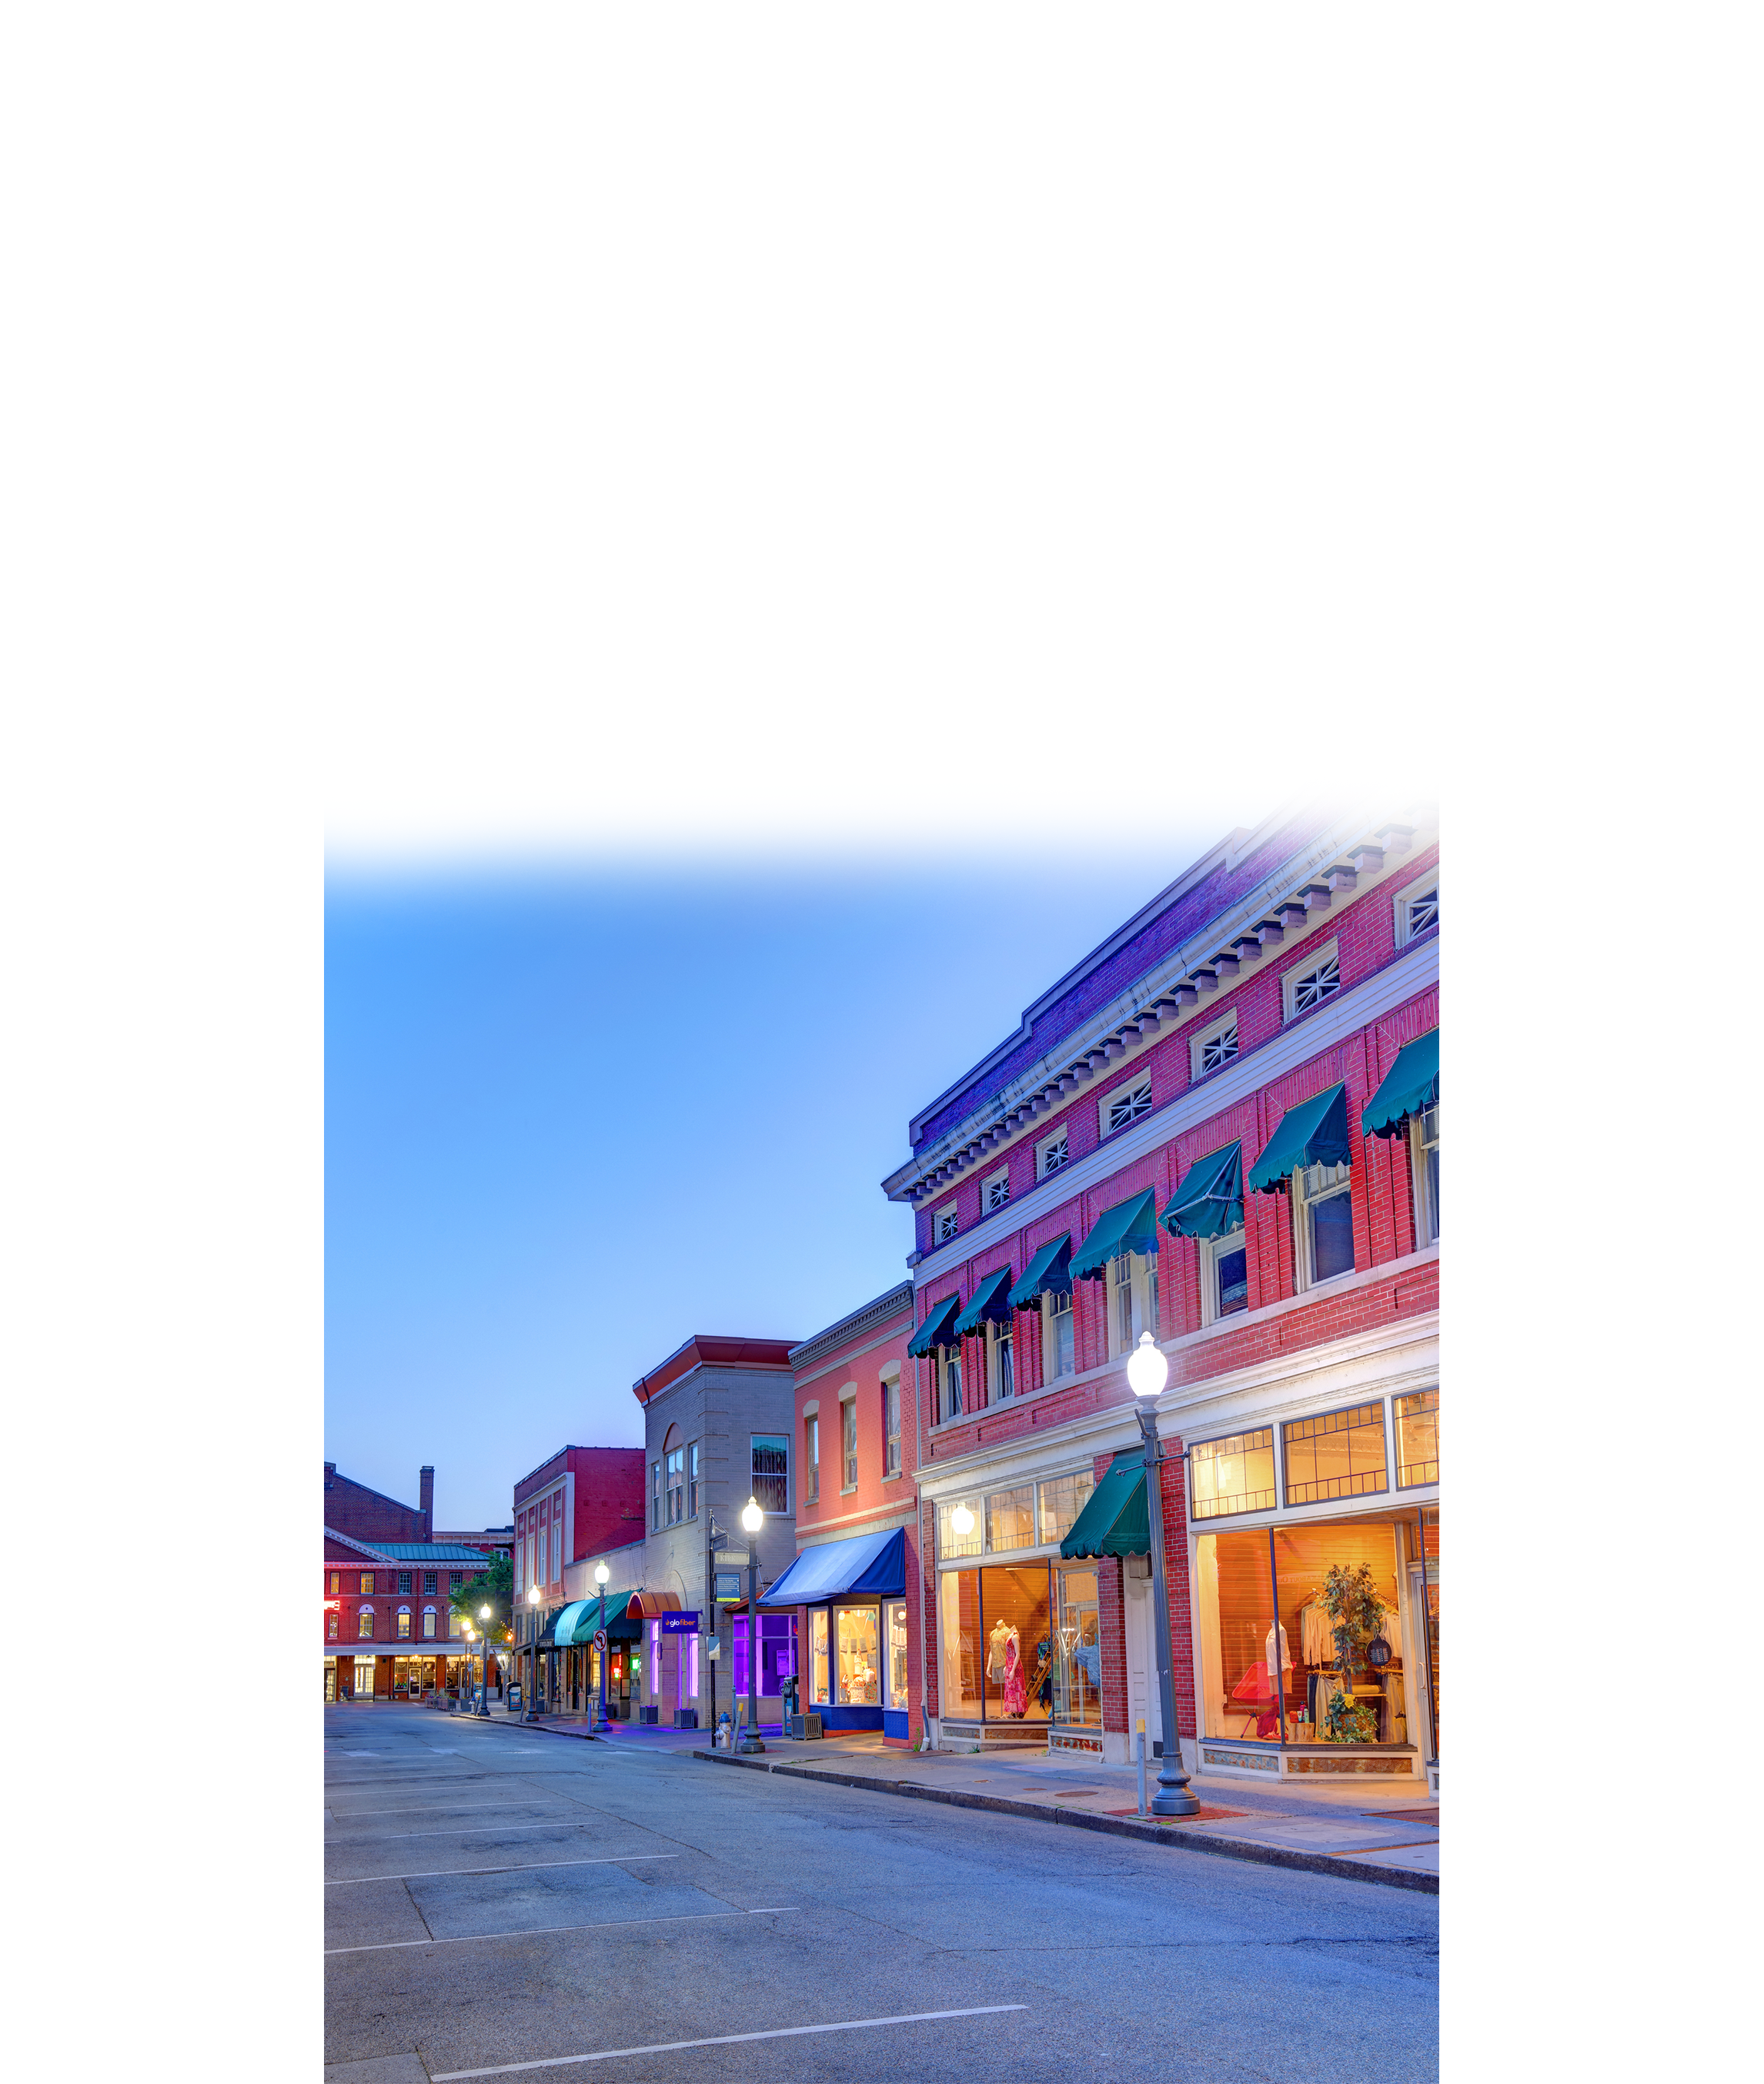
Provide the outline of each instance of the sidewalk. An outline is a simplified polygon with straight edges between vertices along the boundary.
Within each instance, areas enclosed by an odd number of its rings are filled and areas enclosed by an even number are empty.
[[[1025,1751],[988,1754],[884,1751],[876,1738],[801,1743],[774,1739],[766,1733],[766,1754],[751,1757],[694,1747],[691,1756],[712,1763],[1051,1820],[1112,1834],[1177,1842],[1185,1848],[1258,1863],[1300,1868],[1433,1894],[1439,1887],[1439,1806],[1423,1785],[1262,1788],[1218,1776],[1192,1776],[1191,1788],[1202,1805],[1199,1817],[1168,1821],[1139,1819],[1137,1769]],[[1147,1797],[1156,1794],[1156,1761],[1147,1765]]]

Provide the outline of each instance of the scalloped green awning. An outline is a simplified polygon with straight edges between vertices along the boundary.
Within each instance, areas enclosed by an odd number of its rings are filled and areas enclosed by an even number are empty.
[[[954,1328],[956,1336],[980,1336],[986,1322],[1008,1323],[1011,1313],[1008,1294],[1012,1277],[1011,1269],[1007,1265],[983,1277],[967,1310],[957,1319]]]
[[[1008,1299],[1012,1309],[1033,1308],[1044,1293],[1070,1294],[1071,1284],[1069,1265],[1072,1240],[1069,1231],[1038,1249],[1022,1280],[1011,1290]]]
[[[1150,1553],[1149,1519],[1143,1451],[1131,1450],[1117,1453],[1100,1483],[1097,1485],[1061,1546],[1062,1557],[1091,1557]]]
[[[960,1296],[957,1294],[945,1297],[932,1307],[909,1343],[907,1351],[910,1357],[918,1358],[927,1356],[935,1346],[951,1344],[953,1340],[953,1321],[960,1307]]]
[[[1109,1261],[1129,1252],[1155,1255],[1158,1243],[1155,1192],[1148,1189],[1109,1209],[1100,1218],[1070,1264],[1072,1278],[1103,1279]]]
[[[1401,1133],[1405,1121],[1438,1101],[1439,1031],[1437,1027],[1404,1046],[1362,1115],[1362,1133],[1389,1138]]]
[[[1198,1239],[1214,1238],[1242,1226],[1244,1220],[1241,1140],[1203,1156],[1185,1173],[1160,1219],[1172,1235]]]
[[[1338,1083],[1287,1112],[1248,1180],[1249,1188],[1260,1192],[1279,1191],[1291,1174],[1303,1165],[1349,1163],[1350,1153],[1345,1083]]]

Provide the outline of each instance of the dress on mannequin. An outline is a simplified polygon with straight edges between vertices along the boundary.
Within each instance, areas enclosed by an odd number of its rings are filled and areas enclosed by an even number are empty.
[[[1019,1635],[1014,1628],[1009,1632],[1006,1651],[1006,1673],[1004,1683],[1003,1705],[1007,1714],[1020,1718],[1026,1713],[1027,1699]]]
[[[989,1637],[986,1663],[988,1677],[995,1684],[1003,1684],[1006,1675],[1006,1658],[1007,1645],[1014,1632],[1001,1620],[994,1624]]]

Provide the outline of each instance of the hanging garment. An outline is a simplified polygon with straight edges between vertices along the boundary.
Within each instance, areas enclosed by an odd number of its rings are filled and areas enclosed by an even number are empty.
[[[1278,1629],[1280,1667],[1284,1671],[1290,1671],[1293,1666],[1287,1632],[1283,1623],[1270,1625],[1265,1639],[1264,1650],[1264,1665],[1271,1675],[1274,1666],[1276,1629]]]
[[[1300,1621],[1302,1663],[1309,1667],[1325,1666],[1332,1663],[1336,1654],[1329,1620],[1320,1604],[1311,1601],[1300,1610]]]
[[[1045,1709],[1052,1708],[1053,1679],[1051,1667],[1051,1641],[1045,1637],[1037,1643],[1037,1667],[1031,1683],[1037,1687],[1039,1702]]]
[[[1009,1637],[1007,1647],[1003,1701],[1004,1709],[1007,1714],[1020,1718],[1027,1713],[1027,1698],[1019,1639],[1014,1629]]]
[[[994,1683],[1002,1684],[1005,1676],[1007,1649],[1011,1635],[1007,1624],[1001,1621],[994,1625],[989,1639],[987,1661],[987,1675]]]
[[[1080,1645],[1074,1647],[1071,1658],[1071,1663],[1083,1671],[1093,1691],[1100,1693],[1100,1644]]]

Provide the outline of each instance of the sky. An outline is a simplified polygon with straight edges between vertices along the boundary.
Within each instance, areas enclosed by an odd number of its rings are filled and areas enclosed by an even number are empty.
[[[325,921],[325,1449],[344,1474],[414,1504],[420,1465],[435,1465],[438,1528],[506,1524],[515,1480],[565,1445],[641,1444],[633,1382],[698,1330],[803,1340],[905,1277],[912,1220],[878,1183],[909,1154],[908,1118],[1014,1029],[1025,1006],[1220,837],[1236,819],[1119,849],[956,859],[938,877],[878,861],[591,863],[396,873],[332,868]]]

